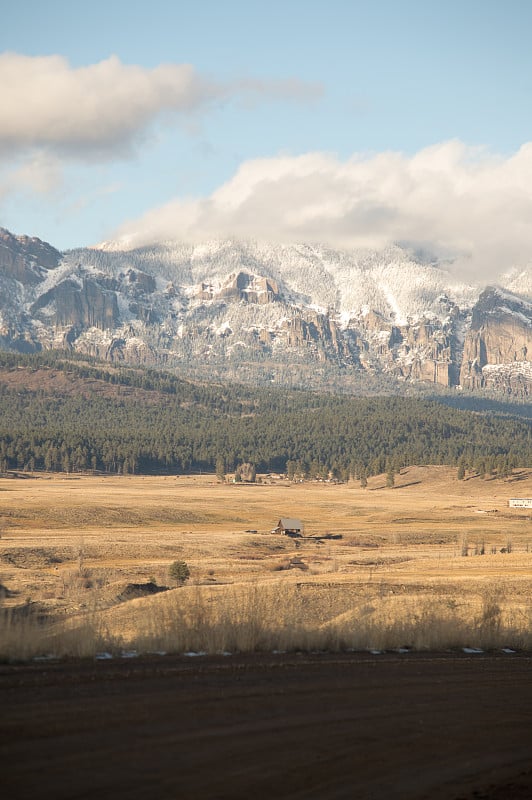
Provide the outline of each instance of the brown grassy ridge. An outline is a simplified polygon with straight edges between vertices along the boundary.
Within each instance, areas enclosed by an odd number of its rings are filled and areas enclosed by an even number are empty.
[[[164,403],[170,401],[168,394],[152,389],[148,390],[121,384],[114,384],[99,378],[79,376],[67,371],[50,367],[20,367],[14,368],[0,367],[0,382],[8,389],[18,391],[24,390],[35,393],[39,392],[50,396],[69,397],[86,397],[96,396],[112,399],[128,400],[144,404]],[[112,366],[106,365],[106,370],[111,374],[114,370]]]
[[[510,496],[532,496],[531,471],[520,470],[513,480],[456,480],[455,471],[445,467],[413,467],[401,472],[394,489],[385,489],[385,476],[372,477],[366,490],[355,484],[293,484],[273,478],[253,487],[216,483],[212,476],[180,477],[148,477],[50,476],[33,480],[0,479],[3,527],[0,556],[0,582],[10,593],[1,600],[0,657],[27,658],[49,651],[59,655],[92,655],[99,650],[229,651],[364,648],[531,647],[532,529],[530,513],[507,508]],[[188,586],[122,604],[117,599],[127,582],[168,584],[168,566],[176,558],[188,562],[192,577]],[[281,516],[301,517],[309,538],[329,531],[343,535],[341,540],[304,539],[300,543],[268,533]],[[288,568],[296,555],[305,569]]]

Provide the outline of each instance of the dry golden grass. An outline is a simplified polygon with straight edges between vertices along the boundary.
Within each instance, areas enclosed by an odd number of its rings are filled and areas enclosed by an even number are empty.
[[[10,591],[4,601],[0,656],[25,658],[43,651],[88,655],[103,647],[178,650],[227,650],[402,646],[439,647],[467,644],[486,647],[508,643],[528,647],[531,615],[529,601],[532,596],[532,512],[507,507],[510,496],[532,496],[532,471],[520,470],[512,480],[456,480],[454,468],[415,467],[403,470],[393,489],[385,489],[385,475],[370,479],[367,490],[357,484],[332,485],[320,483],[292,484],[276,479],[256,485],[217,484],[212,477],[154,477],[49,476],[24,479],[0,479],[0,509],[3,531],[0,543],[0,583]],[[168,585],[168,564],[177,559],[188,562],[192,580],[184,588],[122,603],[116,599],[127,583],[155,582]],[[301,517],[308,537],[329,532],[342,535],[342,540],[293,540],[268,533],[281,516]],[[286,569],[292,557],[299,556],[306,569]]]

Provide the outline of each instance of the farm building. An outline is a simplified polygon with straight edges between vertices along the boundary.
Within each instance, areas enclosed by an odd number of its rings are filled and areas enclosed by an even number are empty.
[[[288,565],[288,569],[299,569],[303,571],[307,571],[309,569],[307,565],[300,557],[296,556],[291,558]]]
[[[296,538],[303,536],[303,525],[299,519],[291,518],[281,518],[276,526],[272,531],[272,533],[281,534]]]
[[[514,498],[509,500],[509,507],[516,508],[532,508],[532,498]]]

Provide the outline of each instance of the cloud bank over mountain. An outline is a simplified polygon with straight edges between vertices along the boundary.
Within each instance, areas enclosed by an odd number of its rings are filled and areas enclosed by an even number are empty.
[[[471,147],[456,138],[408,154],[391,150],[378,153],[355,152],[347,159],[322,150],[234,160],[240,164],[231,178],[208,194],[189,198],[178,185],[172,200],[126,222],[107,236],[120,239],[129,247],[170,239],[190,241],[229,237],[279,242],[322,242],[338,248],[378,248],[399,242],[434,252],[436,256],[453,259],[457,272],[483,281],[505,269],[531,262],[532,244],[532,142],[510,155],[501,155],[482,148]],[[165,126],[182,125],[191,133],[210,111],[225,104],[242,107],[251,116],[257,105],[275,100],[285,104],[312,104],[323,96],[321,84],[289,77],[265,79],[235,73],[233,79],[218,80],[188,64],[167,63],[152,67],[124,63],[116,56],[78,68],[60,55],[37,57],[7,52],[0,55],[0,84],[2,88],[2,113],[0,121],[0,202],[21,193],[28,197],[58,194],[68,166],[75,163],[90,171],[93,164],[114,164],[151,148],[144,145]],[[103,176],[102,189],[71,200],[77,207],[120,183]],[[64,195],[72,194],[78,176],[72,172]]]
[[[275,241],[325,242],[339,248],[379,248],[398,242],[431,248],[436,255],[453,258],[457,267],[472,277],[486,278],[504,268],[529,262],[532,249],[532,144],[526,144],[510,157],[498,156],[455,140],[428,147],[410,156],[397,152],[353,156],[345,162],[325,152],[257,159],[244,162],[231,179],[206,197],[191,199],[177,198],[122,226],[115,234],[128,248],[169,239],[192,240],[233,237]]]

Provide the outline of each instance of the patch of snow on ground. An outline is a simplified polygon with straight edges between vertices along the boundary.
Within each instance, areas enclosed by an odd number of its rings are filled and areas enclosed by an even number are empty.
[[[352,313],[344,311],[338,314],[336,319],[338,327],[342,330],[348,329],[350,323],[352,319]]]
[[[532,380],[532,363],[527,361],[522,362],[514,362],[502,364],[490,364],[486,365],[482,368],[482,372],[488,374],[498,374],[507,376],[516,375],[523,375]]]
[[[526,325],[531,325],[532,323],[529,317],[519,311],[510,308],[506,306],[501,306],[500,308],[495,310],[495,314],[498,310],[502,311],[524,323]],[[530,310],[532,313],[532,306],[530,306]]]
[[[65,259],[55,269],[47,271],[45,280],[38,284],[37,288],[37,296],[44,294],[71,275],[76,270],[77,266],[74,262],[70,262]]]
[[[215,329],[215,334],[219,336],[228,335],[232,334],[233,332],[228,322],[227,321],[222,324],[222,325]]]
[[[381,281],[378,285],[382,292],[395,317],[395,323],[398,325],[406,325],[406,316],[402,312],[396,298],[387,283]]]
[[[117,291],[116,295],[118,310],[120,318],[123,322],[127,322],[132,321],[135,317],[130,310],[130,303],[128,298],[124,295],[118,292]]]

